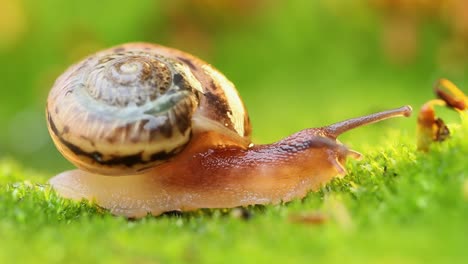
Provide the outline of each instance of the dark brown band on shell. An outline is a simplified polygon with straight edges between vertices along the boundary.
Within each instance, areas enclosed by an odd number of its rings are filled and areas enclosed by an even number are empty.
[[[156,161],[162,162],[166,161],[170,158],[176,154],[181,151],[182,148],[178,148],[168,153],[164,151],[156,152],[158,153],[151,154],[149,160],[145,160],[141,152],[135,154],[117,157],[111,157],[106,159],[104,154],[97,151],[88,152],[76,145],[63,139],[54,122],[49,113],[47,113],[48,123],[52,132],[58,139],[66,148],[77,156],[81,156],[87,158],[100,165],[105,166],[124,166],[130,168],[132,168],[136,166],[140,167],[143,165],[154,163]]]

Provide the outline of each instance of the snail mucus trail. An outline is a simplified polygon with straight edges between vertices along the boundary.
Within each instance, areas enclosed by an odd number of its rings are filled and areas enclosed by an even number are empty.
[[[337,137],[342,133],[359,126],[398,116],[410,116],[411,108],[406,106],[344,121],[324,127],[304,129],[275,143],[255,146],[250,140],[251,128],[247,112],[233,84],[209,64],[191,55],[178,50],[148,43],[130,43],[111,48],[97,53],[72,66],[58,78],[49,95],[46,109],[49,132],[59,151],[79,169],[61,173],[49,181],[58,194],[66,198],[91,200],[115,214],[130,217],[141,217],[148,214],[158,215],[167,211],[187,211],[203,208],[226,208],[258,204],[274,204],[304,197],[310,190],[316,190],[336,176],[343,176],[346,172],[343,165],[348,156],[356,158],[361,155],[337,141]]]

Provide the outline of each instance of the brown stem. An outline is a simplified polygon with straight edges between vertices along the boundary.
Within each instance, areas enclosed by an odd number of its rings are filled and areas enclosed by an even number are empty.
[[[450,108],[462,111],[468,108],[468,97],[453,83],[446,79],[440,79],[436,84],[434,89],[436,94],[438,98],[442,99]]]
[[[324,128],[325,133],[329,136],[333,138],[337,137],[341,134],[347,131],[357,127],[373,123],[390,118],[401,116],[409,117],[412,112],[412,108],[409,106],[405,106],[398,108],[384,111],[364,116],[350,119],[339,122],[328,126]]]

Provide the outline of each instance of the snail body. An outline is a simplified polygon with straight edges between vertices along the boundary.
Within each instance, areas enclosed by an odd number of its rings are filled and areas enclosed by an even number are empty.
[[[59,151],[79,169],[62,173],[51,179],[50,183],[59,194],[66,198],[91,200],[115,214],[131,217],[142,217],[149,213],[155,215],[174,210],[188,211],[200,208],[225,208],[257,204],[273,204],[303,197],[311,190],[316,190],[337,175],[345,175],[344,162],[348,156],[359,157],[358,153],[347,148],[335,139],[341,134],[350,129],[391,117],[411,114],[411,108],[407,106],[341,122],[326,127],[305,129],[275,143],[264,145],[253,145],[250,139],[251,127],[247,112],[233,84],[221,73],[205,62],[191,55],[178,50],[148,43],[129,43],[99,52],[72,66],[57,80],[49,95],[46,109],[49,132]]]

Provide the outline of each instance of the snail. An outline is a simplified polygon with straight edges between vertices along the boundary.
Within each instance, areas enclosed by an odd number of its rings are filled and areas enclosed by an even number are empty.
[[[356,127],[396,116],[410,116],[411,108],[406,106],[340,122],[325,127],[304,129],[273,144],[255,145],[250,141],[251,127],[246,109],[234,86],[224,75],[207,63],[191,55],[175,49],[148,43],[130,43],[117,46],[97,53],[72,66],[57,79],[48,96],[46,111],[49,131],[58,151],[80,169],[60,173],[49,181],[57,193],[63,197],[77,200],[88,199],[109,210],[112,214],[138,218],[148,214],[157,215],[169,211],[188,211],[203,208],[227,208],[258,204],[275,204],[303,197],[310,191],[316,190],[336,176],[345,175],[344,162],[348,156],[358,158],[361,154],[347,148],[336,139],[340,134]]]

